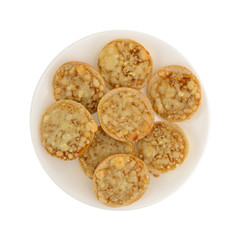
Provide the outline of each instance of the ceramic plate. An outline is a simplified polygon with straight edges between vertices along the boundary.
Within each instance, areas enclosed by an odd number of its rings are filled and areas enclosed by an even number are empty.
[[[142,44],[149,52],[153,60],[153,72],[166,65],[181,65],[190,69],[199,79],[202,89],[202,102],[198,111],[191,119],[181,123],[178,123],[183,129],[186,134],[189,141],[189,153],[183,164],[175,170],[162,175],[158,179],[151,175],[150,184],[147,191],[141,199],[129,206],[117,208],[112,210],[126,210],[135,209],[148,206],[158,202],[165,198],[177,190],[189,177],[197,165],[202,155],[207,140],[209,119],[207,101],[203,83],[195,70],[185,57],[174,48],[165,42],[155,37],[143,33],[131,31],[110,31],[97,33],[84,38],[76,42],[62,51],[49,65],[40,79],[35,91],[32,101],[30,121],[32,138],[33,143],[38,159],[49,176],[58,186],[71,196],[80,201],[91,206],[106,209],[112,209],[102,204],[96,199],[92,189],[92,182],[84,173],[79,164],[78,159],[70,161],[63,161],[49,155],[43,147],[40,141],[39,132],[40,120],[43,113],[48,106],[55,101],[52,89],[52,81],[55,71],[64,63],[68,61],[82,61],[88,63],[97,69],[97,61],[98,55],[103,47],[112,40],[118,38],[130,38]],[[162,120],[162,119],[155,114],[155,120]],[[94,114],[95,121],[98,123],[97,115]],[[146,93],[145,87],[142,92]]]

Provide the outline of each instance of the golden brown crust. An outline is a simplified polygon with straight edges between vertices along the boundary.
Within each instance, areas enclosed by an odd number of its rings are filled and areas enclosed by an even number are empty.
[[[83,105],[74,101],[70,100],[59,100],[59,101],[52,103],[46,110],[42,116],[40,127],[40,136],[42,144],[49,154],[60,159],[65,160],[70,160],[74,159],[82,154],[88,148],[92,141],[94,136],[94,132],[97,131],[97,126],[93,119],[91,115]]]
[[[182,129],[177,124],[165,121],[156,122],[155,123],[150,133],[143,139],[139,141],[136,145],[136,155],[140,158],[145,162],[148,167],[150,172],[154,174],[154,176],[158,176],[171,170],[173,170],[182,164],[186,157],[189,151],[189,144],[186,136]]]
[[[122,87],[123,88],[117,88],[110,91],[101,99],[99,103],[97,112],[99,121],[103,129],[108,135],[117,140],[125,142],[136,142],[145,136],[151,129],[154,123],[154,113],[150,102],[146,95],[139,91],[135,89]]]
[[[201,101],[201,87],[199,82],[196,76],[188,69],[182,66],[176,65],[172,65],[161,68],[157,71],[152,76],[148,83],[147,90],[147,94],[153,106],[154,111],[162,118],[166,120],[176,122],[180,122],[191,118],[197,111],[200,105]]]
[[[134,148],[133,143],[121,142],[112,138],[104,132],[100,126],[99,125],[98,130],[95,134],[92,142],[90,146],[79,158],[79,162],[85,174],[91,179],[93,178],[93,174],[95,170],[95,169],[100,162],[107,157],[113,154],[123,153],[128,154],[134,154]]]
[[[117,207],[126,206],[131,204],[141,198],[146,191],[148,187],[150,180],[149,172],[147,167],[145,163],[141,160],[134,156],[130,154],[115,154],[108,157],[101,162],[97,167],[94,173],[92,184],[95,195],[99,201],[107,206],[112,207]]]
[[[108,88],[111,89],[118,87],[130,87],[138,89],[142,89],[145,85],[149,79],[151,75],[153,66],[152,59],[149,53],[142,45],[135,41],[130,39],[115,39],[104,46],[98,57],[98,68],[105,81]]]
[[[95,113],[97,110],[97,106],[99,101],[106,91],[105,83],[102,77],[99,72],[90,65],[86,63],[77,61],[70,61],[72,62],[67,62],[60,66],[56,72],[54,76],[52,84],[53,88],[53,93],[56,100],[65,99],[73,100],[79,102],[85,106],[90,113]]]

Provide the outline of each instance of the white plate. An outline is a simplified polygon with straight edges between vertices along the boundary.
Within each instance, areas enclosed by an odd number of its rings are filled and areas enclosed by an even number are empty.
[[[106,209],[110,209],[99,202],[95,197],[92,188],[91,180],[84,174],[77,160],[67,161],[62,161],[47,154],[40,141],[39,134],[39,130],[40,120],[43,113],[48,106],[55,101],[52,92],[52,81],[55,71],[64,63],[68,61],[85,61],[97,69],[97,58],[99,53],[105,44],[114,39],[119,38],[129,38],[137,41],[143,45],[151,54],[153,61],[153,72],[164,66],[172,64],[178,64],[187,67],[195,73],[199,77],[191,65],[182,54],[180,54],[177,50],[161,40],[152,36],[142,33],[131,31],[116,30],[98,33],[84,38],[76,42],[61,52],[49,65],[43,74],[36,88],[32,101],[30,120],[32,139],[35,150],[39,160],[47,173],[55,183],[67,193],[76,199],[91,206]],[[201,80],[200,81],[202,89],[202,103],[198,111],[192,119],[179,124],[185,132],[189,141],[190,149],[188,156],[182,165],[177,169],[162,175],[158,178],[152,176],[148,190],[141,199],[129,206],[115,209],[116,210],[126,210],[135,209],[148,206],[158,202],[176,191],[188,178],[195,168],[201,157],[207,140],[209,119],[208,109],[206,95]],[[161,120],[159,116],[155,116],[156,120]],[[96,113],[95,120],[97,120]]]

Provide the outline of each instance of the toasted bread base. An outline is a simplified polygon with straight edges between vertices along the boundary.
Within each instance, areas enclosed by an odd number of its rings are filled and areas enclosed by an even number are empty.
[[[136,151],[137,156],[145,162],[149,170],[154,176],[158,177],[159,175],[167,172],[173,170],[181,165],[184,161],[189,151],[189,144],[186,136],[183,130],[177,124],[165,121],[156,122],[155,123],[151,131],[145,138],[141,140],[135,145]]]
[[[77,61],[65,62],[61,67],[59,67],[54,76],[52,84],[53,89],[53,93],[56,100],[67,99],[73,100],[79,102],[85,106],[89,112],[93,114],[97,111],[97,106],[99,101],[106,91],[105,83],[102,77],[99,72],[90,65],[86,63]]]
[[[79,162],[85,174],[91,179],[93,178],[93,175],[96,168],[99,163],[104,159],[109,156],[113,154],[125,153],[126,154],[133,154],[135,153],[133,144],[129,142],[130,143],[121,142],[112,138],[104,132],[100,126],[99,125],[98,130],[95,134],[92,142],[90,146],[85,153],[82,154],[79,158]]]
[[[98,57],[98,68],[105,81],[108,88],[111,89],[119,87],[131,87],[139,90],[143,88],[151,76],[153,65],[152,59],[149,53],[142,45],[135,41],[130,39],[115,39],[104,46]]]
[[[76,158],[82,154],[88,148],[92,141],[94,136],[94,132],[97,130],[97,126],[93,119],[91,115],[83,105],[74,101],[70,100],[59,100],[48,107],[44,113],[41,120],[40,127],[40,135],[41,141],[43,145],[49,154],[60,159],[65,160],[71,160]]]
[[[148,83],[147,90],[147,94],[153,106],[154,111],[162,118],[168,121],[175,122],[179,122],[184,121],[191,118],[197,111],[200,105],[201,101],[201,89],[200,84],[198,80],[194,74],[188,69],[184,67],[177,65],[172,65],[161,68],[153,74],[151,78]]]
[[[150,102],[146,95],[138,90],[130,88],[125,88],[117,88],[110,91],[101,99],[99,103],[97,112],[99,121],[103,129],[108,135],[117,140],[125,142],[136,142],[143,138],[151,129],[154,123],[154,113]]]
[[[149,172],[147,167],[145,163],[141,160],[134,156],[130,154],[115,154],[108,157],[100,163],[95,170],[92,183],[94,192],[96,197],[99,201],[107,206],[115,208],[116,207],[126,206],[133,203],[143,196],[147,189],[150,181]]]

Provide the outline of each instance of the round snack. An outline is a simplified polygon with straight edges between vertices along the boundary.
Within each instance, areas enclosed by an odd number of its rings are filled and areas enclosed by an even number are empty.
[[[151,104],[146,95],[139,91],[135,89],[129,88],[117,88],[108,92],[100,101],[98,107],[98,118],[101,125],[104,131],[109,135],[117,140],[125,142],[130,142],[137,141],[144,137],[151,129],[154,123],[154,113]]]
[[[188,141],[183,131],[179,126],[174,123],[164,121],[162,122],[155,122],[155,123],[151,131],[146,137],[139,141],[136,145],[137,156],[141,158],[146,164],[150,172],[157,176],[163,173],[165,173],[176,168],[181,164],[182,164],[188,153],[189,148]]]
[[[197,78],[191,71],[184,67],[176,65],[172,65],[161,68],[158,72],[154,73],[149,81],[147,89],[147,94],[151,102],[152,102],[153,108],[158,115],[164,119],[170,121],[174,121],[178,122],[190,119],[200,106],[201,98],[201,89],[200,84]]]
[[[88,64],[81,62],[74,61],[72,62],[68,62],[62,65],[56,72],[53,79],[53,86],[54,96],[56,100],[64,99],[68,99],[73,100],[79,102],[85,106],[90,113],[95,113],[97,110],[97,106],[99,101],[106,91],[105,85],[104,81],[99,73],[93,67]]]
[[[100,162],[107,157],[113,154],[122,153],[130,154],[134,154],[134,147],[132,143],[127,143],[118,141],[114,139],[109,136],[103,131],[101,127],[98,127],[98,131],[95,134],[92,142],[90,146],[84,154],[79,157],[79,162],[82,168],[87,176],[92,179],[93,178],[93,174],[95,169]]]
[[[98,200],[102,203],[110,207],[115,207],[126,206],[131,204],[139,199],[146,191],[150,181],[149,172],[145,163],[141,160],[134,156],[130,154],[116,154],[108,157],[99,164],[96,169],[94,173],[93,180],[93,186],[94,192]]]
[[[91,115],[82,104],[76,102],[71,100],[60,100],[50,105],[44,113],[41,120],[40,131],[41,142],[49,154],[55,157],[65,160],[70,160],[74,159],[82,154],[88,147],[92,141],[94,134],[97,130],[97,125],[94,121]]]
[[[138,89],[142,89],[149,79],[151,75],[153,66],[152,59],[147,50],[141,45],[137,42],[129,39],[116,39],[107,44],[102,50],[99,55],[98,60],[98,66],[99,70],[105,81],[108,88],[111,89],[118,87],[132,87]]]

